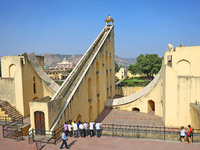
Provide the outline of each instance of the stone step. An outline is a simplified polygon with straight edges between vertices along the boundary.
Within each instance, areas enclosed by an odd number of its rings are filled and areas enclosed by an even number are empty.
[[[9,115],[7,116],[14,119],[18,119],[24,117],[16,110],[17,109],[13,107],[9,102],[0,100],[0,106],[3,112],[4,110],[5,114]]]

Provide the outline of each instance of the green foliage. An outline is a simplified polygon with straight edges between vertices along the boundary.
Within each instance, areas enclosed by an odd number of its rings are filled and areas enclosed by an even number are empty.
[[[71,71],[74,69],[70,69],[66,72],[71,73]]]
[[[117,78],[115,78],[115,83],[119,81],[119,79]]]
[[[151,81],[144,78],[139,77],[135,77],[135,78],[124,79],[119,85],[120,86],[145,86],[149,84],[150,82]]]
[[[153,78],[153,75],[158,73],[162,65],[162,58],[158,57],[158,55],[156,54],[146,54],[145,56],[143,55],[138,56],[136,60],[137,60],[137,63],[132,65],[129,65],[128,70],[130,70],[132,74],[142,74],[142,73],[147,75],[149,77]]]
[[[60,87],[62,85],[63,81],[56,81],[56,82]]]
[[[118,72],[120,68],[116,61],[115,62],[115,72]]]

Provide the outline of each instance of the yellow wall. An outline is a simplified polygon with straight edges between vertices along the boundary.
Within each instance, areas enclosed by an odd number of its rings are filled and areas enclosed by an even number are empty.
[[[128,96],[137,92],[144,88],[145,87],[133,87],[119,86],[115,86],[115,95],[124,96]]]
[[[30,115],[29,104],[30,101],[46,96],[50,96],[51,98],[55,92],[50,89],[38,75],[35,71],[32,65],[28,59],[27,53],[22,56],[18,55],[19,56],[2,56],[1,59],[2,79],[0,79],[0,87],[5,86],[5,84],[7,88],[4,88],[4,92],[0,94],[0,98],[4,98],[3,99],[8,101],[15,106],[18,111],[23,115],[25,116],[29,116]],[[45,66],[44,65],[44,58],[40,56],[37,56],[37,59],[41,67]],[[12,85],[12,87],[8,86],[8,80],[9,81],[12,80],[12,84],[9,84],[10,85]],[[9,96],[5,97],[6,92],[5,91],[9,91]],[[35,86],[36,92],[34,92],[34,88],[33,85],[35,82]]]
[[[0,94],[1,92],[0,96],[0,100],[7,100],[13,105],[15,105],[16,100],[15,97],[15,89],[14,89],[15,87],[14,78],[0,78]]]
[[[31,127],[34,128],[34,112],[39,110],[45,112],[45,120],[47,123],[45,125],[46,130],[49,130],[62,109],[65,102],[66,102],[67,107],[64,112],[55,129],[63,125],[63,123],[69,120],[69,119],[73,119],[77,120],[78,118],[82,121],[87,121],[96,119],[98,115],[104,108],[107,98],[112,98],[115,94],[115,69],[114,71],[115,66],[114,39],[114,31],[113,29],[104,43],[101,47],[99,51],[84,77],[83,78],[73,96],[69,101],[62,97],[52,100],[53,101],[42,102],[44,104],[34,104],[37,103],[42,103],[37,101],[30,102],[31,114]],[[103,61],[102,56],[105,56]]]
[[[194,46],[190,47],[184,47],[168,48],[168,51],[164,53],[162,68],[160,73],[159,78],[155,85],[150,83],[150,84],[138,93],[125,97],[113,100],[108,102],[107,106],[116,108],[117,107],[122,110],[127,110],[132,111],[132,108],[139,108],[141,112],[149,113],[148,107],[149,109],[148,101],[151,100],[155,102],[155,114],[163,118],[165,125],[170,127],[185,126],[189,124],[197,124],[194,115],[198,117],[197,113],[191,113],[191,109],[190,104],[196,101],[200,101],[200,71],[199,67],[200,61],[200,46]]]

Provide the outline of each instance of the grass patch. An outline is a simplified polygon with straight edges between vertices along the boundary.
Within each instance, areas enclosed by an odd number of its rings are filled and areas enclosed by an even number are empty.
[[[60,87],[62,85],[63,81],[56,81],[56,82]]]
[[[134,78],[125,79],[118,85],[121,86],[147,86],[150,82],[151,80],[148,79],[144,77],[136,77]]]

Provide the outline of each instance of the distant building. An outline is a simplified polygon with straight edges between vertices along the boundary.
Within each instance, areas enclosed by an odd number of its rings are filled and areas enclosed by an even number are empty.
[[[61,63],[57,63],[57,66],[56,67],[60,70],[68,70],[72,68],[73,68],[73,63],[68,61],[65,57]]]
[[[57,63],[57,66],[55,67],[45,66],[45,71],[49,77],[53,79],[54,80],[62,80],[66,78],[69,74],[70,70],[72,70],[74,67],[73,63],[68,61],[65,57],[61,63]]]

